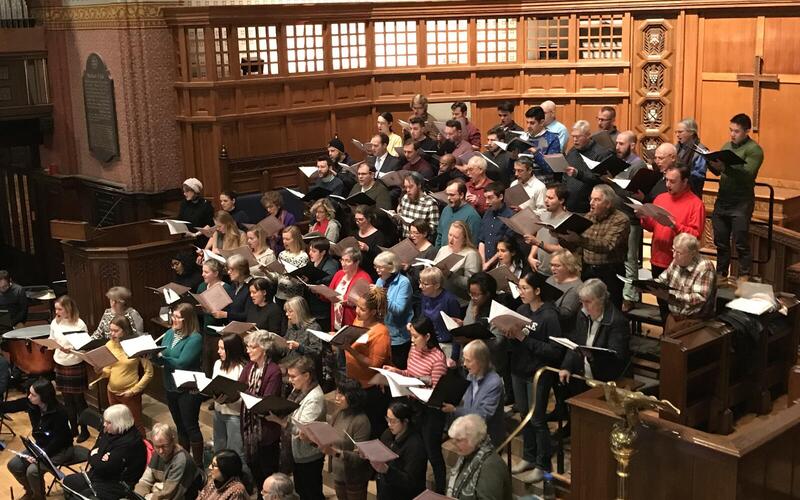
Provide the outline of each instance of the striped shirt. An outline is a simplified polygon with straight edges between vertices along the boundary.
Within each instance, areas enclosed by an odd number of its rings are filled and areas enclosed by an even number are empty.
[[[433,387],[437,384],[439,379],[446,373],[447,369],[446,357],[441,349],[427,349],[423,351],[416,348],[412,347],[409,353],[407,363],[407,369],[400,372],[401,375],[412,377],[430,377],[431,381],[429,386]]]

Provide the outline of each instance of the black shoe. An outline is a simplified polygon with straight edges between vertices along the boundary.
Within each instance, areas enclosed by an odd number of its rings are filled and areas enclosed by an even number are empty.
[[[78,443],[82,443],[84,442],[90,438],[90,434],[87,427],[85,426],[81,426],[80,432],[76,438],[76,442]]]

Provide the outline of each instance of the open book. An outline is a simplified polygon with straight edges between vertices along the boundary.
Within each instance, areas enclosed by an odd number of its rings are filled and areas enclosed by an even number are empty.
[[[531,323],[530,319],[504,306],[498,302],[493,300],[490,307],[489,322],[503,332],[509,331],[520,331]]]
[[[416,378],[401,375],[385,369],[372,367],[371,369],[379,373],[373,379],[377,384],[389,386],[392,397],[401,397],[411,395],[410,387],[424,387],[425,383]]]
[[[347,325],[342,327],[333,334],[311,329],[307,331],[324,341],[329,343],[333,346],[341,347],[348,346],[354,343],[366,344],[368,341],[368,329]]]
[[[615,350],[600,347],[596,347],[584,345],[580,345],[574,342],[567,338],[563,337],[549,337],[550,340],[563,346],[571,350],[576,350],[586,352],[600,352],[612,354],[616,354]]]
[[[749,282],[743,282],[739,284],[735,294],[739,297],[726,303],[726,307],[732,309],[755,315],[760,315],[778,308],[778,306],[772,286],[768,284]]]
[[[261,414],[266,414],[270,413],[281,416],[290,414],[299,408],[299,404],[277,396],[267,396],[263,398],[251,395],[241,391],[239,394],[246,408],[251,411]]]
[[[159,346],[158,345],[151,335],[142,335],[133,338],[122,340],[120,344],[123,350],[128,357],[131,358],[138,356],[142,356],[163,351],[167,347]]]
[[[191,223],[186,221],[170,219],[152,219],[150,221],[158,224],[162,224],[166,225],[171,235],[182,234],[188,234],[192,232],[188,229]]]
[[[221,335],[230,334],[235,334],[240,335],[247,333],[256,328],[256,324],[247,322],[231,321],[230,323],[224,326],[217,326],[209,325],[208,328],[215,331]]]

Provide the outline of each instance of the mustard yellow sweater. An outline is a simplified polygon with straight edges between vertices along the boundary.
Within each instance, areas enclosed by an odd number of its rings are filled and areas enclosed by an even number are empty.
[[[139,357],[133,358],[128,358],[122,348],[120,342],[111,339],[105,345],[119,361],[103,369],[104,375],[109,378],[108,385],[108,390],[113,393],[118,394],[130,390],[138,394],[144,390],[153,376],[153,368],[151,362],[144,358]],[[139,376],[139,368],[140,364],[145,372],[141,378]]]

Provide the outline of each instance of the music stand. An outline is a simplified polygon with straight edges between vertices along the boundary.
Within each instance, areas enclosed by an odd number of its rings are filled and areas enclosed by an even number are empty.
[[[93,500],[70,488],[64,484],[65,474],[52,461],[45,451],[34,442],[24,436],[20,436],[22,442],[25,447],[36,460],[41,476],[43,471],[51,473],[62,487],[62,489],[74,495],[81,500]],[[91,488],[91,483],[84,473],[83,475]]]

